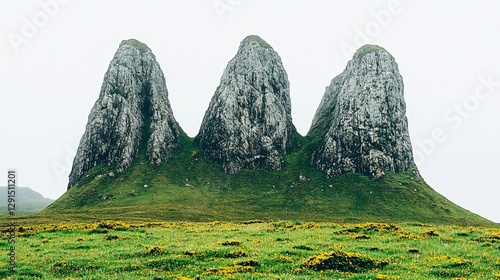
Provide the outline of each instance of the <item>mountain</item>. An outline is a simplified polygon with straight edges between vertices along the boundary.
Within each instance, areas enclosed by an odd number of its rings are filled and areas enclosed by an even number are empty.
[[[130,166],[141,150],[145,150],[150,165],[158,165],[167,161],[179,144],[179,137],[182,132],[173,115],[168,98],[168,93],[164,75],[152,52],[148,46],[133,39],[123,41],[114,56],[104,77],[99,97],[90,113],[84,135],[81,139],[73,164],[69,179],[68,189],[81,179],[83,175],[93,167],[100,165],[116,166],[115,172],[121,172]]]
[[[92,111],[74,163],[69,190],[39,214],[35,219],[106,219],[164,221],[179,220],[197,221],[218,220],[243,221],[252,219],[273,220],[279,219],[348,222],[415,222],[469,225],[493,225],[489,221],[456,205],[435,191],[421,178],[413,161],[405,114],[402,79],[393,57],[383,48],[367,45],[358,50],[342,74],[336,77],[327,88],[307,136],[298,135],[292,123],[288,79],[279,57],[269,44],[257,36],[249,36],[242,41],[236,55],[228,64],[207,110],[198,137],[189,138],[176,123],[169,105],[164,79],[152,53],[144,44],[131,40],[122,43],[105,76],[100,96]]]
[[[415,168],[405,112],[406,106],[403,94],[403,81],[394,58],[383,48],[371,45],[365,45],[357,51],[343,72],[331,81],[315,114],[309,134],[318,137],[320,144],[313,154],[311,162],[320,170],[326,173],[328,177],[350,172],[365,174],[373,178],[382,178],[386,172],[400,172]]]
[[[280,170],[283,165],[283,159],[294,143],[297,133],[292,121],[289,81],[279,56],[270,45],[258,36],[252,35],[245,38],[242,42],[235,57],[229,62],[204,117],[198,137],[200,145],[203,150],[208,161],[222,164],[225,171],[229,173],[234,173],[242,169],[253,169],[264,168],[270,170]]]
[[[48,198],[44,198],[41,194],[27,187],[16,187],[16,195],[15,199],[16,201],[16,205],[15,214],[27,214],[36,213],[40,211],[46,207],[54,201]],[[7,187],[2,186],[0,189],[0,201],[3,201],[0,205],[0,215],[8,215],[7,191]]]

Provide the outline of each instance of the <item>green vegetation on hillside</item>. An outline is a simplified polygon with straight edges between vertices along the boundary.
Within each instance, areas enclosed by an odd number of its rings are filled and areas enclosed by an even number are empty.
[[[379,46],[375,45],[374,45],[367,44],[363,46],[356,51],[358,53],[366,54],[368,53],[380,51],[386,51],[385,49]]]
[[[500,229],[494,228],[446,226],[438,227],[416,223],[394,224],[379,223],[345,224],[286,221],[265,222],[253,220],[240,223],[215,222],[207,223],[191,223],[183,222],[131,224],[115,221],[104,221],[81,224],[63,224],[19,227],[19,234],[16,240],[16,272],[12,276],[5,266],[0,268],[0,278],[21,279],[230,279],[500,279]],[[0,263],[7,263],[10,245],[4,236],[0,241]],[[4,234],[9,228],[0,228]]]
[[[127,44],[133,46],[139,50],[142,53],[149,51],[150,51],[150,48],[145,44],[135,39],[127,39],[129,40],[124,40],[123,39],[122,44]]]
[[[243,40],[248,42],[253,41],[257,42],[261,47],[268,48],[272,49],[272,47],[264,40],[260,37],[256,35],[249,35]]]
[[[70,219],[72,215],[76,219],[119,219],[127,221],[209,221],[213,220],[240,221],[252,219],[277,220],[281,219],[294,220],[350,222],[397,222],[414,221],[466,225],[492,225],[489,221],[459,207],[437,193],[425,183],[415,170],[396,174],[388,173],[383,179],[377,180],[358,174],[346,174],[329,179],[310,165],[309,161],[313,145],[303,137],[298,136],[298,148],[285,157],[285,169],[276,172],[261,170],[243,170],[235,174],[225,174],[220,165],[207,162],[193,139],[183,135],[179,149],[167,164],[156,167],[150,167],[143,151],[130,168],[122,173],[113,173],[114,167],[98,166],[87,173],[76,185],[39,215],[21,217],[26,220]]]

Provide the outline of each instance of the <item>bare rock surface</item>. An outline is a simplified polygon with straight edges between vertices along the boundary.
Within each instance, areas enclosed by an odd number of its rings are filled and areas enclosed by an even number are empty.
[[[116,171],[121,172],[130,166],[140,151],[144,150],[151,165],[158,165],[168,160],[179,143],[180,129],[173,115],[168,98],[168,93],[164,75],[154,55],[146,45],[133,39],[123,41],[114,56],[105,75],[99,96],[90,113],[84,134],[81,139],[69,178],[68,189],[78,181],[85,172],[98,165],[116,166]]]
[[[407,123],[403,81],[394,58],[383,48],[372,45],[365,45],[358,50],[343,72],[332,80],[326,90],[320,105],[315,114],[309,134],[318,141],[312,156],[311,163],[330,177],[344,173],[353,172],[365,174],[375,178],[383,177],[386,171],[397,172],[404,171],[415,167]]]
[[[252,35],[243,40],[236,55],[228,64],[223,74],[219,85],[210,103],[203,120],[198,137],[200,145],[204,151],[207,160],[222,164],[225,171],[229,173],[234,173],[241,169],[253,169],[262,168],[270,170],[280,170],[283,165],[283,159],[287,151],[293,145],[296,135],[296,130],[292,123],[290,94],[288,77],[284,69],[280,58],[273,48],[258,36]]]

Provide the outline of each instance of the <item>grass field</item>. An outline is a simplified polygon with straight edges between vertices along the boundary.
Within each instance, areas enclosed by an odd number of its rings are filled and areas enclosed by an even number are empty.
[[[11,275],[7,268],[8,254],[10,246],[6,235],[0,240],[0,278],[7,279],[500,279],[500,228],[481,227],[436,226],[413,223],[390,224],[378,223],[347,224],[286,221],[263,222],[255,220],[239,223],[212,222],[208,223],[174,222],[142,223],[130,224],[114,221],[104,221],[89,223],[67,223],[26,226],[19,227],[15,245],[17,258],[15,274]],[[3,228],[2,233],[7,234],[7,228]]]

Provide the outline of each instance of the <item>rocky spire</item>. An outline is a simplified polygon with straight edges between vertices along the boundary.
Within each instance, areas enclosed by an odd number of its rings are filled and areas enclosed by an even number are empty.
[[[151,165],[158,165],[168,160],[179,141],[180,129],[174,117],[170,105],[164,75],[161,69],[149,47],[134,39],[122,41],[104,77],[99,97],[90,113],[84,134],[81,139],[69,178],[68,189],[78,181],[85,172],[98,165],[116,166],[116,170],[120,172],[129,167],[140,151],[144,151]]]
[[[254,35],[245,38],[240,45],[237,54],[228,64],[204,117],[198,136],[200,145],[204,151],[207,160],[222,164],[225,171],[229,173],[233,173],[243,168],[248,169],[264,168],[270,170],[278,170],[282,168],[284,155],[294,142],[296,135],[296,130],[292,123],[288,78],[279,56],[272,47],[259,37]]]
[[[371,45],[365,45],[358,50],[343,72],[332,80],[326,91],[314,117],[311,128],[308,134],[316,139],[319,143],[312,156],[312,164],[329,176],[333,176],[348,172],[355,172],[365,174],[375,178],[383,177],[386,171],[399,172],[415,167],[408,130],[407,119],[405,115],[406,109],[403,93],[403,81],[394,58],[383,48]]]

